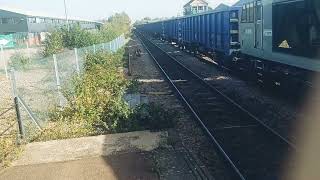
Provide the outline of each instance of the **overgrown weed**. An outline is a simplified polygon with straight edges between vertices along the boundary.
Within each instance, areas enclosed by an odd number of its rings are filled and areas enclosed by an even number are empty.
[[[117,133],[141,130],[149,129],[150,130],[160,130],[172,127],[177,113],[167,110],[163,107],[154,103],[150,104],[143,104],[133,109],[130,108],[128,104],[123,98],[125,93],[137,91],[139,85],[139,81],[130,81],[125,78],[123,73],[119,71],[123,64],[122,54],[124,54],[124,48],[115,53],[110,53],[101,51],[96,53],[86,55],[85,70],[81,77],[75,76],[71,86],[68,84],[64,90],[64,95],[68,100],[68,106],[61,110],[57,110],[52,118],[51,125],[46,128],[40,136],[36,138],[36,141],[43,141],[57,139],[63,139],[113,133]]]

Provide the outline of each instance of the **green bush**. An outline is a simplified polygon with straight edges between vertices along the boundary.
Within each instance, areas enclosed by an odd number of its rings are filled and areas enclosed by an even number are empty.
[[[61,30],[56,30],[52,32],[48,35],[44,43],[44,49],[43,54],[45,57],[48,56],[55,54],[62,51],[64,47],[63,38],[63,32],[62,34]]]
[[[133,94],[138,92],[139,90],[139,86],[142,84],[136,79],[132,79],[134,80],[130,80],[127,90],[128,95],[129,94]]]
[[[118,123],[117,132],[123,132],[134,131],[145,130],[145,129],[157,131],[160,130],[168,129],[174,127],[175,120],[178,116],[178,112],[168,110],[159,104],[152,103],[150,104],[143,104],[133,109],[132,110],[129,117],[125,119],[123,119]]]
[[[78,137],[90,135],[94,135],[108,133],[119,132],[119,122],[128,118],[132,111],[127,104],[122,98],[126,90],[128,83],[123,74],[118,70],[122,65],[121,56],[124,52],[121,49],[119,52],[112,54],[105,52],[98,52],[94,54],[89,54],[86,56],[85,71],[81,77],[75,77],[72,82],[73,89],[71,93],[70,88],[64,88],[64,95],[69,101],[68,106],[61,111],[54,112],[52,119],[53,126],[45,130],[36,140],[44,140],[64,138]]]
[[[17,52],[11,56],[10,59],[10,66],[13,67],[13,68],[18,70],[19,69],[26,69],[29,64],[30,64],[31,60],[31,59],[24,54],[20,52]]]
[[[121,65],[121,61],[117,56],[123,52],[121,51],[113,55],[105,52],[99,52],[95,54],[90,54],[86,56],[85,71],[83,78],[76,86],[75,90],[76,98],[72,101],[72,106],[75,112],[94,126],[101,128],[106,131],[113,131],[114,127],[120,119],[126,117],[129,112],[129,107],[123,102],[122,98],[127,86],[127,81],[118,69]]]
[[[124,12],[120,14],[116,14],[103,22],[105,23],[101,29],[102,30],[92,31],[86,30],[81,28],[79,24],[73,25],[68,29],[67,27],[62,27],[51,32],[44,43],[45,46],[43,54],[45,56],[49,56],[61,52],[65,48],[70,48],[68,49],[86,47],[91,46],[95,44],[99,44],[104,43],[111,41],[122,34],[129,33],[131,24],[130,19]]]
[[[163,106],[153,103],[149,104],[143,104],[135,109],[133,113],[131,118],[135,124],[134,126],[143,127],[144,129],[157,130],[161,130],[171,128],[174,126],[175,119],[176,119],[178,114],[177,112],[165,109]]]
[[[104,39],[113,39],[118,36],[122,34],[126,34],[130,33],[131,23],[131,21],[129,17],[126,13],[116,13],[116,14],[112,16],[105,21],[105,24],[102,29],[102,34]]]
[[[81,28],[80,25],[77,25],[70,27],[70,29],[64,28],[61,29],[63,35],[63,39],[64,47],[69,48],[78,48],[85,47],[100,43],[97,36],[98,33],[91,32],[87,30]]]
[[[76,76],[72,82],[72,91],[68,88],[64,88],[64,94],[69,102],[67,107],[62,110],[59,110],[53,113],[51,124],[36,140],[46,140],[70,138],[110,133],[116,133],[148,129],[155,130],[159,130],[172,127],[177,113],[167,110],[161,106],[154,104],[145,104],[133,109],[130,108],[123,98],[125,93],[128,92],[131,82],[125,79],[124,75],[120,69],[123,65],[123,60],[124,50],[122,49],[116,53],[111,54],[106,52],[98,52],[94,54],[89,54],[86,56],[85,71],[80,77]]]

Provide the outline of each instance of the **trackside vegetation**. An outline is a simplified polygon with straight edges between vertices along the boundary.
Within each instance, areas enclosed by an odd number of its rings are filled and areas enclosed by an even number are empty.
[[[70,87],[70,82],[63,87],[63,92],[68,101],[68,105],[62,110],[57,109],[53,111],[51,120],[48,127],[38,136],[33,140],[41,141],[79,137],[103,134],[125,132],[148,129],[157,130],[172,127],[172,121],[176,113],[166,110],[158,104],[145,104],[135,108],[130,108],[128,104],[124,99],[125,93],[134,93],[137,89],[137,82],[126,79],[123,70],[126,65],[127,59],[125,48],[113,53],[102,51],[87,54],[85,58],[84,73],[79,76],[75,74]],[[92,32],[81,29],[79,26],[75,26],[68,31],[63,28],[53,32],[46,42],[45,55],[49,55],[60,51],[60,48],[78,48],[109,41],[122,34],[130,35],[130,18],[125,14],[116,14],[105,21],[105,24],[101,30]],[[49,43],[56,40],[59,43]]]
[[[64,88],[64,93],[70,104],[62,110],[55,111],[49,126],[34,140],[41,141],[89,136],[103,134],[126,132],[146,129],[157,130],[168,128],[173,126],[173,119],[176,113],[165,109],[159,105],[153,104],[144,104],[135,108],[130,108],[123,98],[125,94],[133,83],[125,78],[122,70],[125,59],[124,57],[125,52],[123,48],[117,52],[112,54],[103,51],[86,55],[85,72],[80,78],[76,77],[73,82],[75,94],[69,93],[68,88]]]
[[[93,30],[91,31],[83,29],[78,25],[74,25],[69,28],[65,27],[60,28],[53,31],[50,34],[46,39],[44,43],[44,47],[43,54],[45,56],[49,56],[58,53],[62,51],[66,48],[78,48],[90,46],[94,44],[106,43],[114,39],[124,33],[129,35],[130,31],[131,20],[128,15],[124,13],[119,13],[121,14],[116,14],[112,16],[106,20],[103,20],[104,24],[100,30]]]
[[[116,52],[112,53],[104,51],[99,51],[95,53],[89,53],[85,55],[84,71],[79,75],[75,74],[68,83],[62,86],[62,92],[68,103],[64,108],[60,108],[52,109],[50,119],[45,129],[30,139],[32,141],[43,141],[73,138],[105,134],[126,132],[149,129],[152,130],[159,130],[172,127],[177,113],[166,109],[159,105],[155,104],[144,104],[134,108],[130,108],[128,104],[124,99],[125,94],[130,93],[135,93],[140,85],[135,81],[126,79],[124,71],[127,61],[128,55],[124,47]],[[50,56],[61,52],[65,49],[79,48],[89,46],[96,44],[109,42],[122,34],[130,35],[130,19],[125,13],[117,14],[104,21],[105,25],[100,30],[92,31],[84,30],[77,26],[70,27],[69,31],[65,28],[61,28],[51,32],[44,43],[43,56]],[[0,141],[0,167],[7,166],[20,151],[20,146],[16,146],[13,139],[12,141]],[[30,60],[22,54],[16,54],[12,59],[17,59],[12,66],[17,66],[25,68]]]

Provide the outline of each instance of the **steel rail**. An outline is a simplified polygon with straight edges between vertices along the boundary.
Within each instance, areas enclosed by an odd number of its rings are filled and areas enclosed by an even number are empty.
[[[200,124],[203,129],[204,129],[206,133],[214,143],[216,147],[217,147],[219,151],[224,157],[227,161],[238,177],[242,180],[246,180],[246,178],[242,174],[235,164],[224,150],[218,141],[213,135],[209,129],[206,126],[203,121],[188,101],[187,99],[180,91],[174,83],[174,82],[165,71],[161,66],[154,56],[152,54],[150,50],[139,36],[137,36],[140,40],[142,44],[148,52],[149,54],[157,65],[158,67],[164,75],[169,82],[170,84],[178,94],[181,99],[185,104],[191,112],[192,114]],[[143,36],[139,31],[138,33],[142,36]],[[152,41],[147,40],[150,42]]]
[[[216,92],[228,101],[239,109],[257,122],[273,134],[282,140],[291,147],[295,149],[296,151],[296,145],[286,138],[270,127],[265,123],[257,117],[243,107],[237,103],[229,97],[213,86],[207,82],[197,74],[191,70],[183,64],[176,59],[176,58],[169,54],[156,44],[149,40],[150,44],[151,43],[167,55],[173,60],[185,69],[191,73],[196,77],[203,83],[208,87]]]

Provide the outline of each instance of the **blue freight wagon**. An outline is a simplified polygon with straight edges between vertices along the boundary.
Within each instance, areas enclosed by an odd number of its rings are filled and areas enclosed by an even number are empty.
[[[241,8],[240,6],[230,7],[226,5],[215,10],[200,14],[175,18],[144,24],[137,27],[141,30],[155,34],[169,41],[179,44],[181,47],[190,49],[195,52],[199,52],[213,54],[219,56],[230,56],[235,51],[239,50],[239,16]]]

